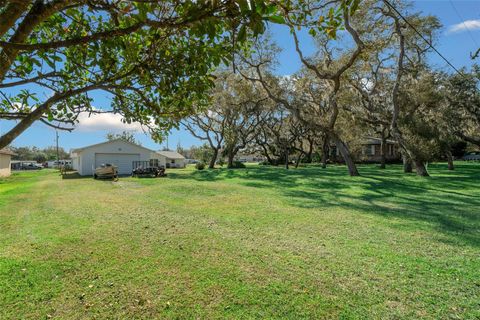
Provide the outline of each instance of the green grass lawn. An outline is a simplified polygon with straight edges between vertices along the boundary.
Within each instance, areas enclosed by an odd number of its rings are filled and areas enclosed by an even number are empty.
[[[256,166],[235,170],[220,169],[209,171],[169,170],[167,178],[150,179],[122,178],[117,182],[94,180],[90,178],[62,179],[53,171],[19,173],[0,181],[0,319],[150,319],[154,318],[201,319],[299,319],[303,318],[366,319],[480,319],[480,164],[457,163],[457,170],[449,172],[444,164],[430,165],[430,179],[402,174],[399,165],[382,171],[374,166],[360,166],[361,177],[348,177],[344,167],[284,169]]]

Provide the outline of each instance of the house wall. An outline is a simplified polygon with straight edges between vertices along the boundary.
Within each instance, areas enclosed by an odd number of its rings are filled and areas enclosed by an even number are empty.
[[[381,145],[379,144],[372,144],[368,145],[364,145],[364,147],[362,153],[362,158],[364,161],[379,162],[381,161]],[[386,157],[387,160],[394,160],[399,158],[398,147],[395,145],[391,144],[387,144]]]
[[[167,161],[166,157],[162,155],[155,152],[151,154],[151,158],[149,159],[158,159],[159,165],[160,166],[166,167],[166,161]]]
[[[10,176],[11,172],[11,155],[1,154],[0,155],[0,177],[3,177]]]
[[[355,161],[362,162],[366,162],[379,163],[381,160],[381,148],[380,144],[365,144],[356,150],[350,150],[354,157]],[[400,160],[400,153],[397,145],[389,143],[387,144],[387,148],[386,161],[395,161]],[[339,162],[343,163],[344,160],[337,148],[333,144],[330,148],[330,160]]]
[[[77,170],[77,172],[80,166],[80,160],[81,158],[76,154],[72,154],[71,161],[72,159],[72,168],[73,170]]]
[[[140,154],[140,161],[147,161],[151,159],[152,153],[150,150],[139,147],[132,144],[118,140],[112,142],[90,147],[83,150],[78,153],[80,160],[78,164],[78,173],[81,175],[93,175],[95,164],[95,153],[109,153],[132,154]]]
[[[186,164],[186,159],[178,159],[166,158],[166,167],[171,168],[185,168]],[[172,162],[173,160],[173,164]]]

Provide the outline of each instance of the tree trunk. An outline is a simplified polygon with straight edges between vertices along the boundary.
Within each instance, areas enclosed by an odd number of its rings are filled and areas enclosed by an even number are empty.
[[[360,175],[354,162],[350,152],[347,146],[338,136],[334,135],[332,138],[336,146],[343,158],[348,169],[350,176],[358,176]]]
[[[287,169],[288,171],[289,167],[289,159],[288,148],[285,148],[285,169]]]
[[[209,164],[209,168],[212,169],[214,168],[218,155],[218,149],[214,148],[213,150],[213,154]]]
[[[412,173],[413,169],[412,164],[412,162],[404,152],[402,152],[402,157],[404,173]]]
[[[233,162],[234,162],[234,158],[235,154],[233,152],[229,152],[228,155],[227,169],[228,168],[232,168],[234,167]]]
[[[416,172],[418,176],[422,176],[426,177],[429,176],[429,175],[424,162],[420,160],[415,160],[414,163],[415,161]]]
[[[450,150],[448,150],[447,152],[446,150],[446,155],[448,163],[448,170],[454,170],[454,167],[453,158],[452,154]]]
[[[264,145],[261,145],[261,146],[264,151],[263,153],[267,160],[267,161],[270,165],[274,165],[273,161],[270,156],[267,149]]]
[[[302,158],[303,153],[300,153],[297,158],[295,162],[295,168],[298,168],[300,162]]]
[[[326,137],[323,142],[322,151],[322,168],[326,169],[327,165],[329,150],[329,141]]]
[[[306,155],[305,160],[306,163],[312,163],[312,157],[314,146],[314,145],[313,141],[310,141],[309,144],[309,149]]]
[[[386,168],[386,164],[387,142],[384,131],[382,131],[382,136],[380,148],[381,158],[380,169],[384,169]]]

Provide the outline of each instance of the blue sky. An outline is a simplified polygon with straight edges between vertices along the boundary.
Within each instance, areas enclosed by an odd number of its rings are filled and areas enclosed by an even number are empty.
[[[458,68],[471,66],[472,62],[469,56],[470,52],[475,51],[480,45],[480,0],[457,1],[453,0],[422,0],[414,2],[415,10],[419,10],[426,14],[436,15],[443,25],[436,47],[452,64]],[[59,132],[60,137],[59,144],[67,150],[104,141],[106,133],[125,130],[137,130],[135,136],[144,146],[154,149],[159,149],[165,146],[166,142],[161,145],[156,143],[136,125],[126,127],[121,122],[119,117],[112,117],[112,115],[105,115],[98,118],[83,119],[80,124],[78,129],[70,133],[66,132]],[[283,50],[279,59],[280,64],[277,71],[281,74],[292,74],[300,68],[300,64],[287,29],[280,26],[274,26],[271,31],[275,40]],[[31,146],[44,147],[55,144],[55,130],[37,122],[13,142],[13,146]],[[203,143],[196,139],[184,130],[174,130],[169,135],[168,142],[169,148],[175,148],[180,143],[184,148]],[[437,55],[432,53],[429,58],[436,67],[451,71]],[[13,123],[0,119],[0,134],[5,132],[12,127]],[[98,101],[103,104],[101,108],[108,108],[110,99],[105,95],[97,95]],[[302,42],[307,53],[313,51],[312,45],[304,38]]]

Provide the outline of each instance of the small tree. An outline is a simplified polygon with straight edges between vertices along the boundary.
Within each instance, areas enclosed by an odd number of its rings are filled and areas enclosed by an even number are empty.
[[[126,141],[132,143],[136,144],[141,145],[135,138],[133,133],[128,131],[123,131],[120,133],[107,133],[106,137],[108,141],[118,140],[118,139]]]

